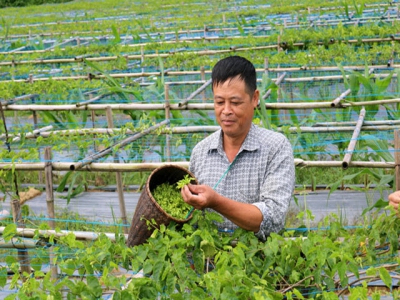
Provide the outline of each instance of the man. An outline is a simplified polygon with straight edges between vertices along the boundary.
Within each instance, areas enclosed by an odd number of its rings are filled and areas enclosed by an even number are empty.
[[[395,192],[394,192],[389,195],[388,197],[389,201],[389,205],[393,206],[395,210],[399,210],[400,196],[400,190]]]
[[[182,190],[183,200],[197,209],[212,209],[221,214],[225,220],[219,229],[230,230],[239,227],[254,232],[259,239],[264,240],[272,232],[278,232],[283,228],[286,214],[293,191],[295,176],[293,155],[290,143],[284,135],[253,125],[252,121],[260,96],[256,86],[256,72],[253,64],[246,59],[238,56],[233,56],[220,60],[214,67],[212,73],[212,86],[214,97],[214,112],[221,129],[211,135],[196,145],[191,156],[189,169],[197,178],[199,185],[193,185],[185,186]]]

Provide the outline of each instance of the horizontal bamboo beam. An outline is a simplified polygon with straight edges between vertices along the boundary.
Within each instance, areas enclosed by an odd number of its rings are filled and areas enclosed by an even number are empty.
[[[58,130],[52,131],[40,132],[36,135],[27,135],[26,138],[35,138],[39,137],[47,138],[53,135],[62,136],[85,135],[103,135],[101,134],[113,135],[120,134],[123,130],[126,135],[137,134],[138,132],[129,129],[113,128],[110,129],[106,128],[83,128],[81,129]],[[273,130],[280,132],[287,131],[291,133],[323,133],[346,132],[353,132],[355,128],[352,123],[348,126],[337,126],[341,124],[326,126],[304,126],[284,128],[279,127]],[[218,126],[184,126],[182,127],[178,126],[161,130],[161,133],[183,134],[186,133],[203,133],[207,132],[211,133],[216,131],[221,128]],[[369,125],[365,122],[362,127],[362,131],[388,131],[400,128],[400,120],[394,124],[390,125]],[[16,135],[9,134],[9,137],[13,137]],[[4,136],[0,136],[1,139]]]
[[[232,46],[227,49],[221,50],[210,50],[190,51],[186,51],[185,53],[197,55],[201,56],[214,55],[235,52],[242,52],[258,50],[276,49],[276,48],[281,45],[274,44],[264,46],[242,47],[232,47]],[[399,41],[400,39],[393,36],[388,38],[371,38],[355,39],[341,40],[342,43],[347,43],[351,44],[358,43],[367,43],[384,42]],[[151,58],[155,58],[159,57],[164,58],[176,55],[173,51],[170,53],[159,53],[139,55],[130,55],[131,59]],[[42,53],[53,52],[55,49],[30,50],[25,51],[16,49],[11,53],[16,54],[25,54]],[[307,44],[303,42],[298,42],[291,45],[293,47],[303,47]],[[116,58],[112,57],[108,58],[103,56],[102,61],[108,61]],[[130,47],[137,47],[142,44],[134,44],[132,45],[127,45]],[[0,55],[6,55],[10,54],[10,52],[0,52]],[[324,42],[315,42],[315,45],[324,45]],[[204,38],[199,38],[199,40],[204,40]]]
[[[0,81],[0,83],[6,83],[19,82],[30,83],[40,81],[40,82],[52,80],[58,81],[79,80],[84,80],[105,79],[106,75],[89,73],[88,75],[66,76],[42,77],[34,78],[33,76],[26,79],[20,79],[4,80]],[[189,75],[194,74],[190,71],[186,71],[185,74],[178,74],[178,72],[169,71],[167,72],[149,72],[127,73],[119,73],[109,74],[106,76],[109,76],[116,79],[121,78],[137,78],[154,76],[169,75]],[[285,82],[291,82],[295,83],[300,82],[336,80],[342,80],[344,75],[332,75],[330,76],[319,76],[297,77],[289,77],[285,79]],[[200,80],[194,80],[190,81],[174,81],[166,82],[166,84],[173,85],[202,84],[203,85],[207,83],[207,82]],[[389,74],[380,73],[374,75],[373,78],[383,78],[389,76]],[[144,83],[140,83],[140,85],[149,85],[154,84],[150,82],[146,82]],[[392,77],[396,78],[398,74],[393,74]],[[279,78],[277,79],[271,79],[276,82]],[[256,81],[261,82],[261,79]],[[262,70],[265,72],[265,69]]]
[[[5,239],[1,237],[0,240],[0,249],[31,249],[45,246],[39,240],[35,240],[16,238],[10,238],[12,239],[6,241]]]
[[[133,172],[152,171],[157,168],[167,165],[175,165],[186,168],[189,168],[189,162],[185,161],[179,162],[153,163],[94,163],[82,167],[79,171],[91,171],[114,172]],[[300,167],[338,167],[342,168],[342,161],[307,161],[300,159],[294,159],[295,166]],[[348,167],[361,168],[384,168],[391,169],[395,168],[395,162],[380,162],[358,161],[351,161]],[[44,163],[14,163],[14,169],[20,171],[35,171],[44,170],[46,164]],[[71,163],[65,162],[53,162],[52,165],[54,171],[70,171],[70,167]],[[9,170],[13,168],[12,164],[8,163],[0,163],[0,170]]]
[[[35,138],[39,137],[42,132],[45,132],[53,129],[53,126],[51,125],[38,129],[34,130],[31,132],[26,133],[25,138]],[[20,135],[15,137],[11,140],[14,142],[20,141],[21,139],[21,134],[18,134]],[[5,136],[1,135],[0,138],[1,139],[5,138]]]
[[[78,107],[75,105],[41,105],[37,104],[23,105],[12,104],[2,108],[6,111],[58,111],[81,110],[105,110],[109,105],[112,110],[165,110],[165,104],[149,104],[135,103],[133,104],[90,104]],[[324,101],[320,102],[308,102],[286,103],[266,103],[265,105],[267,109],[302,109],[325,108],[332,108],[331,101]],[[361,106],[378,105],[398,103],[400,102],[400,98],[395,98],[393,99],[387,99],[356,102],[352,102],[348,101],[340,104],[341,108],[356,106]],[[214,110],[214,103],[195,103],[189,104],[189,103],[183,107],[179,107],[179,104],[170,104],[170,110]]]
[[[32,238],[38,235],[42,237],[47,237],[51,236],[60,237],[65,236],[72,233],[77,239],[84,240],[91,240],[93,241],[99,239],[100,235],[104,235],[108,237],[111,241],[115,241],[115,233],[104,233],[81,231],[56,230],[40,230],[32,228],[17,228],[15,233],[19,236],[27,238]],[[2,226],[0,228],[0,234],[4,234],[3,233],[6,227]],[[125,238],[127,238],[127,234],[125,234]]]

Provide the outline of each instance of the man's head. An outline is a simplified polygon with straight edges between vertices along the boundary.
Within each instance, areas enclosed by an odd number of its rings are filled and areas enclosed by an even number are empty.
[[[236,56],[232,56],[221,60],[214,67],[212,73],[212,83],[214,98],[214,109],[217,121],[220,125],[224,134],[224,139],[228,138],[231,141],[241,144],[244,140],[251,126],[254,114],[254,110],[257,106],[259,98],[259,92],[256,88],[256,72],[252,63],[242,57]]]
[[[223,59],[217,62],[212,71],[212,88],[236,77],[238,77],[245,82],[246,92],[251,96],[257,88],[256,83],[257,78],[256,71],[254,66],[251,62],[244,58],[239,56],[231,56]]]

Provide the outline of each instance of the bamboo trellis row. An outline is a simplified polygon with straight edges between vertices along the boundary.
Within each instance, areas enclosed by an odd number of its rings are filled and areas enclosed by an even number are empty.
[[[153,72],[138,72],[116,73],[108,74],[106,75],[89,73],[85,75],[73,76],[62,76],[40,77],[29,76],[27,79],[2,80],[1,79],[0,83],[22,82],[31,83],[39,81],[46,81],[53,80],[57,81],[80,80],[93,80],[95,79],[102,80],[108,77],[117,79],[120,78],[133,78],[156,77],[160,76],[171,77],[183,75],[185,76],[190,75],[199,76],[203,74],[211,75],[211,71],[206,70],[204,71],[175,71]],[[342,80],[344,75],[329,75],[327,76],[314,76],[298,77],[272,78],[273,81],[277,81],[294,82],[292,83],[301,82],[323,81],[338,80]],[[171,85],[208,85],[208,81],[202,80],[183,80],[181,81],[173,81],[165,82]],[[305,67],[291,68],[292,72],[309,70],[310,71],[337,71],[341,69],[332,67],[318,68],[309,67],[303,66]],[[392,65],[387,65],[373,66],[373,70],[390,70],[400,68],[399,64],[394,64]],[[267,71],[279,73],[282,72],[287,72],[290,68],[277,68],[259,69],[255,69],[258,73]],[[363,67],[353,66],[344,67],[345,70],[361,70]],[[373,76],[376,77],[385,77],[389,76],[389,73],[380,73]],[[144,86],[154,84],[154,82],[138,83]],[[396,78],[397,74],[391,75]],[[257,82],[261,82],[260,78]]]
[[[5,106],[3,111],[62,111],[99,110],[104,110],[109,106],[113,110],[141,110],[145,111],[150,110],[165,110],[166,106],[162,103],[156,104],[143,104],[138,103],[134,104],[91,104],[78,106],[73,104],[61,105],[41,105],[37,104],[19,105],[14,104]],[[395,104],[400,102],[400,98],[396,98],[394,99],[387,99],[366,101],[342,103],[338,105],[332,105],[332,101],[288,103],[266,103],[265,105],[266,109],[305,109],[328,108],[338,107],[341,108],[365,106],[371,106],[389,104]],[[211,103],[195,103],[191,104],[189,103],[179,107],[179,104],[169,104],[169,110],[213,110],[215,106]]]
[[[39,137],[47,138],[52,136],[97,135],[117,135],[123,132],[127,135],[137,134],[138,133],[129,129],[113,128],[86,128],[78,129],[56,130],[52,130],[54,126],[46,126],[32,132],[25,133],[25,139],[35,139]],[[279,127],[273,130],[278,132],[301,133],[326,133],[353,132],[355,129],[355,124],[351,124],[345,125],[352,122],[342,122],[346,124],[335,123],[331,125],[328,124],[324,125],[323,124],[312,126],[302,126],[294,127],[294,126],[283,129]],[[208,125],[206,126],[177,126],[169,128],[161,129],[161,134],[174,134],[197,133],[211,133],[216,131],[221,127]],[[375,131],[379,132],[400,129],[400,121],[380,121],[372,122],[364,121],[361,127],[362,130],[370,132],[371,131]],[[21,134],[8,134],[8,138],[12,138],[13,142],[21,140]],[[0,135],[0,140],[5,140],[5,134]]]
[[[380,16],[358,17],[353,21],[351,14],[347,17],[343,18],[326,19],[321,16],[317,17],[310,16],[306,21],[299,22],[297,17],[294,22],[292,18],[281,18],[284,28],[293,28],[298,29],[306,27],[329,26],[335,26],[339,24],[347,25],[351,24],[358,25],[385,19],[386,22],[395,22],[399,14],[398,7],[394,5],[392,10],[383,11]],[[184,41],[189,41],[197,39],[208,39],[210,40],[221,39],[221,37],[212,36],[214,32],[219,35],[226,32],[232,32],[239,33],[237,27],[224,27],[226,20],[221,24],[215,24],[212,26],[206,26],[202,29],[180,30],[176,31],[167,31],[159,32],[151,33],[150,36],[156,38],[160,36],[170,36],[176,40],[176,35],[187,35],[200,34],[200,36],[193,38],[185,37]],[[246,32],[256,34],[254,33],[265,31],[282,31],[282,29],[275,29],[274,27],[260,23],[257,27],[242,27]],[[81,40],[83,44],[87,44],[89,40],[94,40],[94,37],[79,37],[64,39],[59,44],[55,44],[48,49],[70,43],[72,41],[76,42],[77,46],[81,45]],[[54,25],[67,24],[72,22],[66,22],[58,21],[56,22],[31,24],[11,26],[11,28],[16,27],[34,27]],[[37,36],[56,36],[62,34],[58,32],[46,33],[41,32]],[[101,34],[105,31],[99,31],[95,32],[91,31],[89,32],[75,32],[75,34],[93,35],[94,33]],[[24,35],[9,36],[9,38],[16,38],[20,39],[26,37],[32,38],[32,34]],[[133,36],[123,36],[124,43],[134,40]],[[112,39],[115,37],[109,36],[101,36],[96,39]],[[376,10],[364,10],[363,13],[372,13],[377,14]],[[85,22],[85,24],[94,20],[78,20],[73,23]],[[235,38],[240,36],[223,35],[223,38]],[[120,18],[120,21],[128,21],[129,18]],[[18,52],[19,48],[9,51],[12,52]],[[212,35],[207,37],[207,33]],[[136,40],[134,44],[138,45]],[[13,41],[5,41],[10,43]],[[107,32],[111,30],[104,30]],[[139,44],[144,45],[145,43]]]
[[[349,17],[342,18],[335,16],[335,18],[323,18],[322,11],[343,9],[340,7],[319,8],[314,8],[309,7],[306,11],[309,15],[306,21],[299,22],[298,18],[293,19],[293,17],[286,18],[281,16],[280,21],[286,27],[298,29],[305,26],[309,26],[312,21],[314,26],[319,26],[340,22],[345,23],[355,23],[351,19],[354,17],[354,12],[349,11]],[[366,7],[376,7],[380,8],[387,6],[385,15],[375,16],[361,16],[356,19],[363,22],[374,21],[377,19],[391,21],[393,16],[398,16],[399,13],[398,6],[392,5],[392,3],[382,3],[374,5],[366,5]],[[58,20],[57,22],[48,22],[12,25],[9,28],[15,28],[22,27],[29,28],[40,27],[51,28],[55,25],[68,25],[72,23],[71,21],[62,21]],[[207,32],[234,31],[238,31],[237,27],[233,27],[223,28],[228,22],[223,14],[223,23],[217,23],[207,27]],[[181,30],[168,32],[169,27],[161,27],[162,32],[155,32],[151,34],[158,37],[161,33],[166,34],[204,33],[204,29]],[[70,36],[72,34],[95,34],[107,32],[111,32],[111,30],[107,29],[102,31],[80,31],[70,32]],[[49,36],[53,37],[54,36],[65,34],[65,32],[52,32],[50,33],[42,32],[33,35],[42,37]],[[8,38],[32,38],[32,34],[19,34],[17,35],[8,35]],[[132,18],[126,17],[116,16],[119,21],[129,21],[138,16],[132,15]],[[93,22],[93,19],[87,20],[86,19],[73,21],[74,24]],[[363,14],[378,13],[376,9],[370,10],[363,10]],[[262,26],[260,23],[256,28],[260,27],[267,30],[272,30],[275,28],[271,26]],[[254,30],[254,27],[249,27],[243,26],[243,30]],[[318,16],[312,15],[312,10],[318,11]],[[384,9],[381,13],[385,13]],[[302,9],[297,12],[302,12]]]

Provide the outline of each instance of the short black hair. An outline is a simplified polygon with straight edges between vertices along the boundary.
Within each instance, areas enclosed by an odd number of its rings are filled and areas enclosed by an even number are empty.
[[[246,87],[248,94],[252,95],[257,88],[257,78],[256,71],[254,65],[250,61],[243,57],[239,56],[229,56],[217,62],[214,67],[211,74],[212,80],[212,87],[223,83],[235,77],[239,76],[239,78],[245,82]]]

